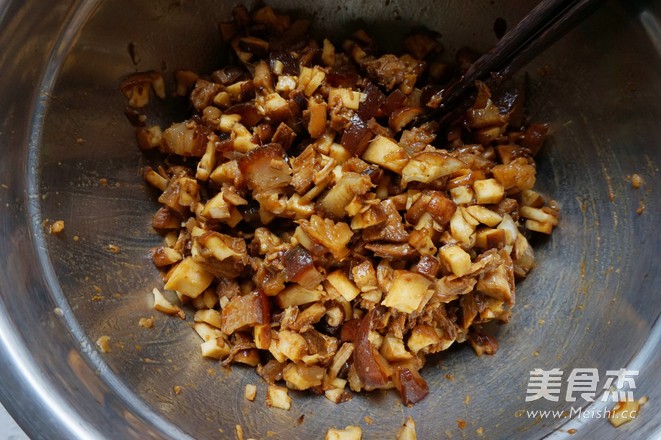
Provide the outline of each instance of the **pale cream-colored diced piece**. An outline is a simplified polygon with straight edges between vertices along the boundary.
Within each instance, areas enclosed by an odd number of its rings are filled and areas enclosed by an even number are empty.
[[[348,426],[344,429],[340,429],[332,428],[327,431],[325,438],[325,440],[361,440],[362,436],[362,429],[358,426]]]
[[[528,206],[522,206],[519,210],[520,215],[524,218],[534,220],[541,223],[548,223],[554,226],[558,224],[558,218],[550,214],[541,209],[535,208]]]
[[[195,262],[191,257],[187,257],[176,266],[165,285],[165,289],[170,290],[175,290],[191,298],[195,298],[207,289],[214,279],[214,275],[205,270],[202,266]]]
[[[458,205],[465,204],[469,204],[473,201],[474,193],[470,186],[460,186],[450,189],[450,195],[454,203]]]
[[[288,388],[298,390],[306,390],[312,387],[321,386],[325,371],[323,367],[316,365],[308,365],[297,363],[288,363],[283,370],[282,374]]]
[[[455,245],[446,245],[440,249],[440,258],[449,266],[453,273],[459,277],[463,276],[470,271],[471,263],[470,255],[459,246]]]
[[[204,322],[198,322],[193,325],[193,328],[198,335],[205,341],[218,338],[222,338],[224,335],[220,329],[210,325]]]
[[[366,161],[380,166],[396,173],[401,174],[409,159],[406,151],[393,140],[384,136],[378,135],[369,143],[361,158]]]
[[[225,357],[229,355],[231,350],[230,346],[227,343],[224,338],[220,337],[221,338],[213,338],[205,341],[200,345],[201,351],[202,356],[215,359],[219,359]]]
[[[494,227],[498,225],[502,220],[502,216],[495,212],[483,206],[478,205],[474,205],[466,208],[469,214],[478,221],[483,224],[490,227]]]
[[[467,222],[465,218],[460,209],[457,209],[453,215],[450,220],[450,232],[453,238],[459,242],[467,246],[472,246],[473,242],[473,235],[475,231],[476,227]]]
[[[467,168],[467,164],[460,160],[442,153],[434,152],[424,152],[414,155],[402,169],[402,180],[406,183],[416,181],[416,182],[429,183],[439,178],[446,176],[463,169]]]
[[[255,401],[257,389],[256,385],[252,384],[246,384],[244,391],[244,396],[247,400],[251,401]]]
[[[275,300],[279,307],[283,309],[288,307],[301,305],[319,301],[324,294],[324,290],[314,289],[309,289],[297,284],[291,284],[277,294]]]
[[[350,280],[345,273],[341,270],[337,270],[327,275],[327,280],[347,301],[351,301],[357,297],[360,293],[360,289],[356,286],[354,282]]]
[[[266,402],[267,406],[281,409],[285,410],[289,410],[291,406],[291,398],[288,394],[287,388],[274,385],[268,385],[267,390]]]
[[[256,324],[253,330],[255,345],[257,349],[264,350],[268,350],[270,346],[271,342],[271,324]]]
[[[477,204],[494,204],[500,202],[503,198],[505,193],[504,188],[497,180],[492,178],[490,179],[478,180],[473,183],[473,188],[475,192],[476,200]]]
[[[153,308],[158,311],[170,315],[178,315],[183,318],[183,312],[180,307],[169,302],[158,289],[154,288],[152,292],[154,297]]]
[[[238,114],[223,114],[219,119],[218,126],[220,131],[224,133],[231,133],[234,125],[239,123],[242,117]]]
[[[404,271],[396,273],[396,274],[391,286],[385,298],[381,304],[398,310],[405,313],[411,313],[418,309],[426,295],[432,283],[429,279],[420,274]]]
[[[419,324],[412,329],[407,342],[407,347],[415,354],[426,348],[437,344],[441,342],[441,339],[435,329],[429,325]]]
[[[329,91],[328,103],[331,105],[335,105],[337,103],[346,108],[354,110],[358,110],[361,102],[365,100],[366,95],[358,91],[346,88],[334,88]]]
[[[525,229],[532,231],[543,233],[549,235],[553,232],[553,225],[550,223],[539,222],[539,221],[529,219],[524,222]]]
[[[334,403],[341,403],[345,397],[345,393],[344,389],[340,388],[333,388],[324,391],[324,396],[330,401]]]
[[[230,217],[230,206],[225,199],[222,191],[207,201],[200,215],[208,219],[226,219]]]
[[[387,334],[383,339],[380,349],[380,353],[386,360],[394,362],[411,359],[414,355],[407,351],[402,339],[397,337],[392,334]]]
[[[411,416],[409,416],[398,432],[396,440],[417,440],[416,427],[415,422]]]
[[[199,310],[195,312],[194,319],[195,322],[203,322],[213,326],[217,328],[221,328],[221,314],[219,311],[212,309],[202,309],[204,310]]]
[[[301,334],[287,330],[281,330],[278,334],[277,348],[283,356],[293,361],[297,361],[302,359],[307,354],[308,348],[306,340]]]

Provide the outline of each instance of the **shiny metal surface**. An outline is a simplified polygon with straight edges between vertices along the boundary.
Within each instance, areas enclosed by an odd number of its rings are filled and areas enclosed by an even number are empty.
[[[470,349],[453,350],[424,368],[432,393],[414,408],[403,407],[394,393],[358,396],[338,407],[322,398],[295,394],[291,412],[271,410],[264,405],[265,386],[251,369],[234,367],[230,373],[199,356],[198,340],[188,323],[156,314],[150,310],[150,290],[161,283],[146,250],[161,240],[149,227],[156,197],[141,180],[139,169],[150,161],[136,149],[132,130],[123,115],[124,101],[117,88],[118,78],[131,71],[166,68],[166,76],[181,66],[207,72],[225,59],[214,24],[228,15],[231,3],[196,0],[90,1],[61,0],[46,8],[38,1],[0,1],[0,365],[2,402],[32,439],[234,438],[234,426],[240,424],[250,438],[321,438],[329,426],[362,425],[366,438],[392,438],[407,414],[417,421],[419,438],[479,438],[476,430],[483,427],[486,438],[648,439],[661,436],[661,336],[659,287],[661,159],[661,48],[660,32],[661,2],[611,2],[529,67],[532,88],[530,110],[534,119],[551,123],[553,135],[540,157],[538,186],[562,205],[561,225],[551,238],[537,243],[538,268],[519,287],[513,322],[499,329],[500,350],[496,356],[477,358]],[[441,31],[448,55],[464,44],[484,50],[494,43],[493,20],[500,16],[512,24],[534,4],[528,1],[386,2],[296,2],[296,9],[312,11],[321,30],[346,31],[363,23],[393,45],[410,26],[422,23]],[[559,368],[567,372],[576,367],[609,370],[623,368],[640,369],[635,395],[651,397],[638,419],[615,430],[605,419],[536,419],[525,416],[525,409],[569,409],[569,402],[524,402],[529,370]],[[64,219],[66,232],[59,236],[47,235],[41,222]],[[241,392],[245,383],[258,383],[258,400],[248,403]],[[94,342],[100,335],[111,336],[111,353],[97,353]],[[646,183],[635,191],[625,176],[640,173]],[[138,318],[155,314],[154,329],[139,328]],[[126,47],[133,41],[141,61],[134,67]],[[158,116],[164,122],[180,116],[164,106]],[[269,2],[291,11],[293,2]],[[122,248],[118,255],[108,251],[109,243]],[[457,427],[458,418],[467,422],[465,430]]]

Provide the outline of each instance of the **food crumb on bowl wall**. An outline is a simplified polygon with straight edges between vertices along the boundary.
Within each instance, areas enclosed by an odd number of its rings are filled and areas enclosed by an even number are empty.
[[[54,222],[49,226],[49,230],[50,234],[55,235],[59,234],[64,231],[65,226],[65,222],[62,220],[58,220]]]
[[[107,353],[111,352],[110,341],[110,337],[106,335],[102,335],[97,339],[96,344],[99,348],[102,353]]]

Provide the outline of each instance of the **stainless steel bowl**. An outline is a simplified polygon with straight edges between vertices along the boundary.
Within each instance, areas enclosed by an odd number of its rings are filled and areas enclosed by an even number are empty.
[[[362,425],[366,438],[392,438],[407,414],[417,421],[419,438],[482,438],[519,438],[647,439],[661,436],[661,336],[659,287],[661,158],[661,37],[659,1],[612,1],[529,67],[532,118],[551,123],[553,135],[539,158],[538,185],[561,205],[561,225],[550,239],[537,242],[538,268],[520,285],[513,321],[499,329],[500,351],[493,357],[476,358],[470,349],[456,349],[433,361],[423,370],[432,390],[428,398],[411,408],[404,407],[393,392],[359,397],[341,405],[295,393],[292,411],[269,410],[263,403],[265,386],[252,369],[234,367],[230,373],[199,356],[197,337],[186,322],[157,315],[154,329],[139,328],[138,318],[155,314],[148,308],[151,288],[161,284],[146,251],[161,240],[149,227],[156,196],[144,185],[138,170],[150,161],[137,150],[131,128],[123,116],[124,101],[117,88],[119,77],[136,70],[163,69],[168,77],[177,67],[209,72],[226,58],[216,30],[216,22],[228,17],[232,2],[149,0],[86,1],[64,0],[52,3],[0,0],[0,342],[1,400],[33,439],[233,438],[236,424],[251,438],[321,438],[329,426]],[[394,47],[408,28],[422,23],[442,33],[448,55],[464,44],[484,51],[494,43],[493,22],[499,16],[512,25],[532,7],[533,1],[357,1],[293,2],[277,0],[272,6],[313,14],[318,29],[338,35],[363,25]],[[615,430],[604,418],[530,418],[525,410],[601,409],[606,403],[571,402],[525,401],[530,370],[562,368],[566,379],[573,368],[596,368],[601,375],[622,368],[640,370],[634,395],[651,397],[636,420]],[[42,225],[45,220],[65,220],[65,233],[51,237]],[[258,383],[258,400],[250,404],[241,394],[245,383]],[[110,335],[112,352],[101,355],[93,343],[100,335]],[[625,177],[637,172],[645,179],[642,188],[635,190]],[[163,122],[182,116],[164,106],[158,113]],[[140,63],[133,65],[127,47],[133,42]],[[119,245],[121,253],[108,252],[108,244]]]

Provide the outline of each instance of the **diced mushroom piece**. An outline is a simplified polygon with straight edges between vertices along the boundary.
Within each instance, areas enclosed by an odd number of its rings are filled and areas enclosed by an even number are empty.
[[[429,213],[434,221],[436,221],[439,225],[444,226],[451,220],[457,208],[454,202],[450,200],[438,191],[424,190],[417,200],[411,204],[406,213],[406,220],[412,224],[417,225],[420,219],[425,213]]]
[[[388,170],[401,174],[406,165],[409,160],[408,156],[404,149],[397,144],[393,139],[378,135],[368,145],[366,150],[362,154],[362,159],[370,163],[376,164]]]
[[[403,313],[412,313],[418,309],[427,295],[432,283],[428,278],[416,273],[405,271],[396,271],[392,284],[385,298],[381,304],[385,306],[394,308]]]
[[[298,82],[298,77],[289,75],[279,75],[275,88],[277,92],[287,94],[292,91],[296,90]]]
[[[395,371],[393,375],[393,383],[399,392],[402,400],[405,405],[409,405],[414,404],[422,400],[429,392],[428,386],[418,372],[418,368],[414,365],[410,365],[410,361],[406,361],[395,367]]]
[[[356,284],[360,289],[363,292],[374,290],[379,288],[375,270],[373,265],[370,260],[366,260],[361,263],[353,267],[352,270],[353,279]]]
[[[274,91],[273,78],[268,64],[265,60],[261,60],[254,65],[253,83],[257,89],[265,92],[269,93]]]
[[[469,272],[471,267],[471,260],[470,255],[459,246],[455,245],[446,245],[440,249],[440,257],[450,268],[455,275],[459,277],[463,276]]]
[[[392,112],[389,118],[388,123],[389,127],[396,133],[401,131],[410,123],[417,117],[423,113],[423,109],[419,107],[415,107],[405,106],[398,109]]]
[[[379,351],[385,359],[391,362],[394,362],[411,359],[414,355],[407,351],[402,338],[399,338],[392,334],[387,334],[384,338]]]
[[[361,440],[362,436],[362,429],[358,426],[348,426],[344,429],[330,428],[327,432],[325,436],[324,440]]]
[[[360,294],[360,290],[347,276],[342,270],[337,270],[327,275],[326,279],[340,294],[345,300],[350,301],[354,299]]]
[[[498,349],[499,345],[498,341],[492,336],[479,334],[475,332],[471,332],[469,335],[469,341],[472,347],[478,356],[485,354],[490,355],[494,355]]]
[[[356,339],[353,357],[353,366],[359,379],[367,390],[382,388],[387,385],[389,379],[392,374],[392,370],[390,365],[386,359],[380,354],[369,338],[376,323],[383,315],[383,310],[375,306],[361,320],[356,333]]]
[[[284,121],[292,117],[293,114],[289,105],[288,101],[281,96],[277,93],[271,93],[264,98],[264,107],[265,113],[271,120],[276,121]]]
[[[498,225],[502,220],[502,216],[495,212],[483,206],[478,205],[474,205],[466,208],[469,214],[478,221],[483,224],[490,227],[494,227]]]
[[[497,228],[505,231],[506,248],[510,253],[515,242],[516,238],[519,233],[516,224],[510,215],[507,214],[503,215],[503,219]]]
[[[266,350],[270,347],[271,341],[271,324],[256,324],[253,329],[253,333],[255,345],[258,349],[262,350]]]
[[[165,191],[168,185],[168,179],[155,171],[150,167],[146,167],[143,173],[143,177],[148,183],[162,191]]]
[[[136,130],[136,139],[139,147],[143,150],[147,150],[159,147],[161,146],[163,139],[163,134],[160,126],[156,125],[149,127],[141,127]]]
[[[458,241],[466,246],[470,247],[473,243],[474,237],[475,227],[467,222],[462,214],[461,210],[456,210],[452,217],[450,221],[450,230],[453,237]]]
[[[494,204],[500,202],[504,196],[504,187],[495,179],[476,180],[473,184],[473,188],[475,192],[476,200],[477,204]]]
[[[325,66],[329,67],[333,67],[335,64],[335,47],[328,39],[324,39],[323,42],[321,59]]]
[[[514,303],[513,274],[513,270],[510,260],[508,268],[508,263],[504,262],[494,269],[484,272],[479,277],[476,286],[476,290],[490,297],[504,301],[509,304]]]
[[[349,203],[353,200],[355,196],[364,194],[371,189],[373,185],[369,176],[352,172],[348,172],[343,174],[339,181],[329,190],[318,204],[322,211],[336,218],[341,218],[347,215],[345,209]]]
[[[189,70],[175,70],[176,96],[186,96],[189,89],[191,89],[198,79],[198,75],[196,73]]]
[[[365,98],[364,94],[354,90],[346,88],[334,88],[329,91],[328,100],[328,104],[332,107],[338,105],[353,110],[358,110],[360,104]]]
[[[200,215],[206,218],[213,219],[219,219],[217,220],[227,219],[231,217],[230,211],[231,205],[229,205],[225,199],[223,192],[221,191],[212,198],[208,200],[201,212]]]
[[[207,231],[194,238],[192,250],[193,259],[199,263],[207,270],[217,276],[222,277],[235,278],[240,274],[248,263],[247,249],[244,239],[233,237],[213,231]]]
[[[535,208],[528,206],[523,206],[518,210],[521,216],[527,219],[532,220],[538,224],[548,224],[554,227],[558,222],[557,217],[547,212],[543,209]]]
[[[215,359],[219,359],[224,358],[230,355],[231,349],[227,342],[222,338],[215,338],[207,340],[200,345],[201,349],[201,353],[203,357],[207,357]]]
[[[458,186],[450,189],[450,194],[454,203],[458,205],[461,204],[469,204],[473,202],[474,193],[471,187],[467,186]]]
[[[282,330],[278,332],[277,348],[283,356],[293,361],[300,361],[304,356],[308,354],[308,346],[304,337],[299,333],[287,330]]]
[[[252,384],[246,384],[244,391],[244,397],[251,402],[255,400],[256,396],[257,389],[256,385]]]
[[[355,348],[354,344],[350,342],[344,342],[334,355],[332,362],[328,369],[328,376],[332,379],[336,378],[346,363],[351,357]]]
[[[486,250],[494,248],[498,249],[503,248],[506,244],[506,234],[505,230],[501,229],[482,228],[477,231],[476,236],[475,246],[481,249]]]
[[[216,146],[219,139],[215,136],[211,136],[207,144],[206,149],[204,154],[198,163],[196,173],[196,179],[203,181],[207,181],[211,173],[214,169],[216,164]]]
[[[536,191],[530,190],[523,190],[520,195],[521,205],[530,207],[535,208],[540,208],[544,206],[545,202],[544,197]]]
[[[222,322],[221,314],[219,311],[212,309],[205,309],[203,310],[199,310],[195,313],[194,318],[194,322],[203,322],[213,326],[217,328],[221,328]]]
[[[526,276],[534,266],[535,264],[534,252],[527,239],[522,234],[518,233],[513,250],[512,255],[515,276],[522,278]]]
[[[268,298],[262,292],[253,292],[246,295],[233,297],[230,301],[223,309],[221,313],[222,323],[221,329],[225,335],[230,335],[236,331],[243,330],[254,326],[258,324],[266,324],[270,322],[270,307]]]
[[[238,167],[244,178],[249,189],[258,192],[281,188],[287,186],[291,180],[291,169],[285,158],[285,154],[280,145],[276,144],[270,144],[253,149],[238,161]]]
[[[154,297],[154,301],[153,308],[158,311],[170,315],[177,315],[184,320],[185,317],[184,312],[178,306],[174,305],[168,301],[158,289],[154,288],[152,292]]]
[[[407,420],[404,423],[398,433],[396,440],[417,440],[416,427],[415,422],[411,416],[408,416]]]
[[[159,246],[152,251],[151,256],[155,266],[159,267],[163,267],[168,266],[174,264],[183,259],[181,253],[169,247],[163,246]]]
[[[231,101],[236,103],[243,102],[253,99],[255,95],[255,91],[254,84],[252,80],[245,80],[230,84],[225,87],[225,91],[230,95]]]
[[[136,108],[141,108],[146,106],[149,102],[150,90],[153,89],[156,95],[161,99],[165,99],[165,89],[163,77],[160,73],[153,71],[147,72],[140,72],[129,75],[122,82],[120,88],[125,97],[129,100],[129,106]]]
[[[411,331],[407,343],[408,348],[415,354],[421,351],[428,351],[433,347],[441,343],[441,338],[434,328],[428,325],[422,324],[417,324]]]
[[[308,107],[309,113],[308,131],[311,137],[315,139],[320,137],[326,132],[327,126],[327,104],[321,100],[313,98],[310,98]]]
[[[173,124],[163,132],[163,142],[159,145],[164,152],[181,156],[202,157],[205,153],[208,140],[201,127],[193,122],[180,122]]]
[[[314,243],[323,246],[331,252],[334,258],[341,260],[347,257],[351,251],[346,247],[353,234],[350,228],[346,223],[340,222],[336,223],[329,219],[323,219],[318,216],[314,215],[308,220],[300,220],[300,229],[297,228],[297,232],[300,230],[305,236],[299,242],[310,251],[314,253],[313,250]],[[308,240],[307,244],[305,241],[306,237]]]
[[[190,257],[187,257],[178,264],[170,275],[165,285],[165,289],[170,290],[174,290],[191,298],[195,298],[205,291],[213,281],[214,277],[211,273],[205,270],[201,265],[197,263]]]
[[[308,97],[312,96],[315,92],[322,84],[326,76],[326,71],[319,66],[315,66],[312,70],[310,74],[310,78],[305,87],[303,91],[306,96]]]
[[[288,394],[287,388],[275,385],[269,384],[267,388],[267,393],[266,402],[267,406],[271,407],[285,410],[289,410],[291,406],[291,398]]]
[[[296,246],[285,253],[283,258],[285,279],[288,281],[293,281],[308,289],[313,289],[323,281],[323,277],[316,268],[313,263],[313,259],[308,250],[301,246]]]
[[[325,372],[325,368],[315,365],[308,365],[296,363],[288,363],[284,369],[282,374],[288,388],[296,390],[304,390],[321,385]]]
[[[516,189],[517,191],[530,190],[534,187],[536,176],[536,168],[528,162],[525,158],[520,157],[507,164],[503,164],[497,165],[492,168],[492,172],[496,180],[501,183],[506,190]]]
[[[210,340],[225,337],[221,330],[206,323],[201,322],[197,322],[193,324],[193,328],[198,335],[205,341],[209,341]]]
[[[429,183],[435,180],[452,174],[468,167],[466,163],[456,158],[440,152],[422,152],[413,156],[402,170],[402,175],[403,183],[416,182]]]
[[[275,298],[277,305],[283,309],[285,309],[289,307],[302,305],[318,301],[321,299],[324,294],[324,290],[314,289],[309,289],[299,285],[294,284],[287,287],[279,293]]]

